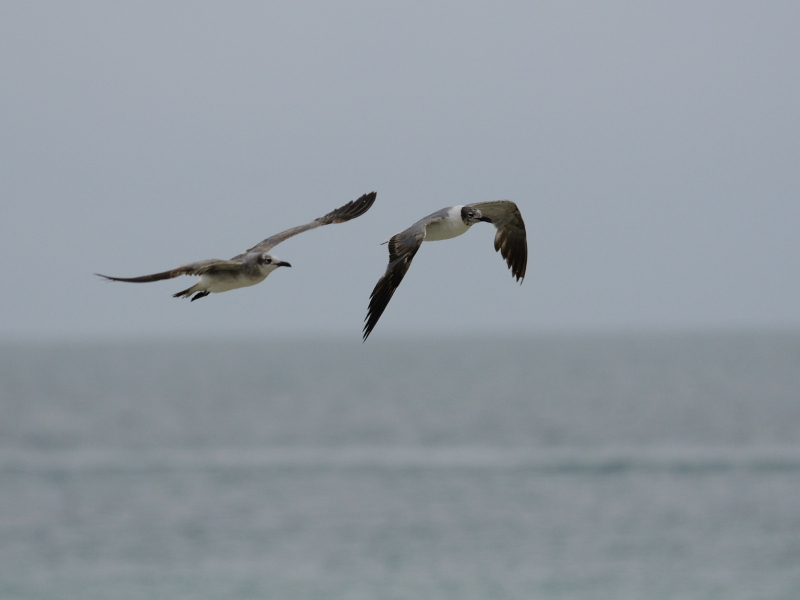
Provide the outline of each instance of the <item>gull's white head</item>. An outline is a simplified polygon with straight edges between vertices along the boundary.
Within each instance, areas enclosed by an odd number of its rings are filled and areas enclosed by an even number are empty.
[[[291,267],[290,263],[281,260],[277,257],[262,251],[256,258],[256,262],[263,270],[267,270],[269,273],[279,267]]]

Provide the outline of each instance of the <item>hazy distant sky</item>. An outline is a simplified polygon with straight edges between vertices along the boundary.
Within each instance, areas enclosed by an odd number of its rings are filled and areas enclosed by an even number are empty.
[[[493,229],[484,223],[452,241],[424,244],[370,340],[402,334],[721,328],[800,328],[800,5],[796,2],[426,2],[218,2],[0,3],[0,165],[2,280],[0,287],[0,335],[3,339],[237,335],[346,335],[358,342],[370,292],[387,265],[386,238],[429,213],[448,205],[506,198],[518,202],[527,225],[530,252],[526,280],[518,286],[492,246]],[[207,258],[229,258],[271,234],[308,221],[372,189],[379,193],[373,209],[359,220],[306,233],[275,248],[274,253],[294,266],[272,274],[263,284],[190,303],[170,296],[191,283],[189,278],[142,285],[100,282],[92,272],[132,277]]]

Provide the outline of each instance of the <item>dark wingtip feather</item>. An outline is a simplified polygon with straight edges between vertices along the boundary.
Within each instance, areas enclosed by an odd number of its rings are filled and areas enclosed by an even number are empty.
[[[385,273],[378,282],[370,296],[370,301],[363,331],[363,342],[366,340],[376,325],[403,279],[410,266],[411,261],[417,249],[412,253],[390,262]]]
[[[496,251],[500,252],[512,274],[512,276],[521,284],[525,276],[527,263],[527,245],[524,238],[520,239],[508,234],[505,232],[498,230],[494,244]]]
[[[343,206],[334,210],[317,220],[323,224],[335,223],[340,223],[345,222],[360,216],[367,212],[371,208],[378,194],[374,191],[363,195],[356,200],[349,202]]]
[[[108,280],[125,282],[140,283],[158,281],[175,277],[181,273],[179,269],[169,271],[131,278],[123,278],[108,276],[96,273],[95,274]]]
[[[386,275],[384,276],[375,287],[371,295],[367,314],[364,320],[363,334],[362,343],[366,341],[379,320],[393,294],[394,290],[389,289],[385,284]]]
[[[95,275],[104,279],[104,280],[111,281],[136,282],[132,279],[128,278],[122,278],[110,276],[102,275],[104,274],[94,273],[94,275]]]

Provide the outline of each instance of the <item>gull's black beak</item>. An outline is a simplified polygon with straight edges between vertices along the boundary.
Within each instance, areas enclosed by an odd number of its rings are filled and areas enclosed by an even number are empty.
[[[277,266],[291,267],[291,264],[285,261],[279,261],[281,262],[277,263]]]
[[[483,216],[478,220],[480,221],[489,223],[493,223],[492,222],[491,218],[484,216]]]

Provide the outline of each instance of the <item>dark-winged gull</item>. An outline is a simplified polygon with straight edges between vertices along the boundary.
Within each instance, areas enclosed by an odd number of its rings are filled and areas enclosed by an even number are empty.
[[[463,234],[474,224],[482,221],[493,224],[497,230],[494,240],[495,251],[500,251],[514,277],[521,283],[525,275],[527,259],[527,247],[525,227],[520,211],[514,201],[500,200],[444,208],[420,220],[407,229],[394,235],[388,240],[389,262],[385,272],[376,285],[371,295],[363,333],[363,341],[368,338],[409,268],[413,258],[423,241],[438,241],[452,238]]]
[[[289,229],[274,235],[229,260],[211,259],[182,265],[172,270],[133,278],[122,278],[96,274],[108,280],[140,283],[174,278],[183,275],[199,276],[200,280],[194,285],[172,296],[186,298],[193,295],[191,302],[212,293],[223,292],[260,283],[274,270],[282,266],[290,267],[290,264],[267,252],[287,239],[309,230],[326,225],[345,222],[360,216],[369,210],[376,198],[376,192],[371,192],[306,224]]]

